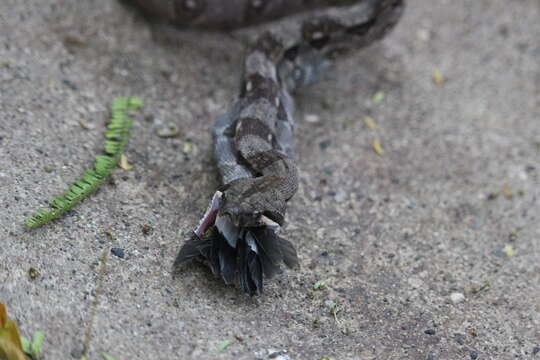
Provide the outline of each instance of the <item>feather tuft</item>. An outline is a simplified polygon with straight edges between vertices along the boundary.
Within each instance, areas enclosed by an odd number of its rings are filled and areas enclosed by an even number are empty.
[[[270,278],[281,271],[280,266],[282,262],[289,267],[297,266],[298,262],[296,251],[290,242],[277,236],[274,230],[267,226],[240,228],[236,231],[238,238],[233,242],[236,246],[232,248],[230,239],[226,239],[224,235],[219,231],[217,226],[212,226],[199,237],[194,233],[188,241],[181,248],[173,266],[178,267],[181,263],[192,260],[197,260],[207,265],[215,275],[221,277],[227,285],[231,285],[237,280],[245,293],[251,296],[263,294],[263,278]]]

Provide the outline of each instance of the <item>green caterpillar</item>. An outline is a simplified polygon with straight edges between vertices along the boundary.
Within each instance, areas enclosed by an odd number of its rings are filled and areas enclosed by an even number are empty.
[[[104,182],[117,165],[124,150],[129,137],[129,133],[132,126],[133,121],[126,116],[129,110],[140,108],[143,104],[142,99],[135,97],[120,97],[113,100],[111,121],[107,127],[105,134],[104,155],[97,155],[93,168],[86,170],[83,176],[72,184],[66,192],[49,202],[50,208],[41,208],[25,220],[25,225],[30,228],[36,228],[50,221],[59,217],[71,209],[77,204],[88,196]]]

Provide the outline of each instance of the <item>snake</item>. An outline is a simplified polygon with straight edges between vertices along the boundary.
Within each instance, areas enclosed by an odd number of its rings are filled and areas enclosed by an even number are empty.
[[[319,81],[335,59],[342,54],[361,49],[383,38],[396,26],[404,11],[406,0],[125,0],[153,19],[179,27],[221,31],[231,31],[245,27],[255,27],[255,35],[251,37],[243,63],[243,73],[238,95],[227,111],[216,118],[212,133],[215,160],[222,180],[199,224],[181,248],[175,260],[175,266],[192,259],[201,261],[228,285],[239,283],[244,293],[252,296],[263,294],[264,279],[271,278],[281,271],[281,263],[292,269],[300,264],[294,244],[277,234],[284,224],[287,204],[298,189],[298,170],[295,159],[294,138],[294,94],[300,89]]]

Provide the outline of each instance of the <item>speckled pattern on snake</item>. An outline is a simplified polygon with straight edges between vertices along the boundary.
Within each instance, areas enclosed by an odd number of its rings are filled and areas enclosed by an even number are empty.
[[[279,272],[281,263],[293,268],[298,262],[296,251],[292,243],[278,236],[277,232],[284,221],[287,203],[298,189],[297,168],[294,159],[293,128],[294,101],[292,95],[299,88],[317,82],[336,56],[347,51],[360,49],[384,37],[401,18],[406,0],[123,0],[134,5],[155,19],[182,27],[228,30],[251,25],[270,24],[253,39],[245,57],[242,81],[238,97],[227,112],[217,118],[213,129],[214,151],[223,185],[215,194],[199,225],[179,252],[175,265],[191,259],[201,260],[228,284],[239,282],[244,292],[250,295],[261,294],[263,290],[263,278],[269,278]]]

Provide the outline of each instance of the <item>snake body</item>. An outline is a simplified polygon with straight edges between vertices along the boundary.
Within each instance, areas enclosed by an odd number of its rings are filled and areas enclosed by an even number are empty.
[[[345,51],[362,48],[385,36],[399,20],[403,11],[405,0],[137,0],[130,0],[152,16],[181,27],[196,27],[225,30],[272,21],[285,16],[294,20],[272,25],[255,38],[245,57],[243,76],[239,96],[228,112],[217,118],[213,131],[214,153],[224,185],[217,191],[208,209],[194,233],[181,249],[176,260],[176,264],[195,258],[203,261],[229,285],[238,278],[242,288],[249,295],[263,293],[263,277],[271,277],[278,271],[281,261],[291,268],[298,263],[295,247],[288,241],[278,236],[275,232],[284,221],[287,202],[298,189],[298,173],[294,158],[293,130],[294,126],[294,102],[291,94],[298,89],[317,81],[335,56]]]

